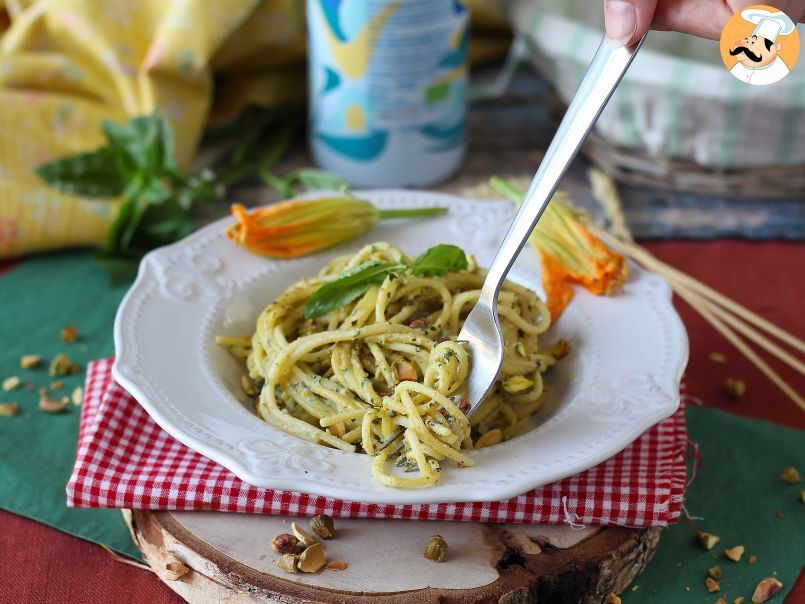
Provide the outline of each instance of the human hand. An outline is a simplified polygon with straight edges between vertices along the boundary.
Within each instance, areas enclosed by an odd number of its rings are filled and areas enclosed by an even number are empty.
[[[617,47],[629,45],[639,40],[650,28],[658,30],[675,31],[717,40],[727,20],[736,12],[744,8],[760,3],[768,5],[783,11],[795,22],[802,22],[805,17],[805,0],[604,0],[606,33],[611,45]]]

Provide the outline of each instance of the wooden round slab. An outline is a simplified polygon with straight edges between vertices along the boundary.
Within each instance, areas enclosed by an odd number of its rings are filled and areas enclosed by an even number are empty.
[[[346,571],[324,570],[315,574],[284,572],[275,565],[278,556],[268,546],[277,534],[289,532],[291,520],[308,529],[308,520],[288,517],[208,512],[169,512],[123,511],[133,537],[147,562],[174,591],[191,603],[243,603],[266,602],[299,603],[319,602],[442,603],[490,603],[563,602],[599,604],[609,592],[621,593],[643,569],[658,545],[661,529],[591,528],[574,529],[568,526],[356,519],[336,519],[336,538],[325,542],[326,559],[345,561]],[[450,547],[447,561],[440,563],[429,561],[422,554],[427,539],[434,534],[442,535]]]

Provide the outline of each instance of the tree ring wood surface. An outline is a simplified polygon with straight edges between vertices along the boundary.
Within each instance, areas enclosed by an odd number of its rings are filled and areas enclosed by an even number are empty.
[[[622,592],[643,569],[657,547],[662,529],[594,528],[575,529],[568,526],[356,519],[336,519],[336,539],[324,541],[327,560],[342,560],[348,565],[344,571],[325,570],[315,574],[285,573],[275,566],[279,556],[268,547],[275,535],[290,531],[290,523],[295,520],[304,528],[310,528],[306,518],[208,512],[159,512],[137,511],[124,513],[133,537],[147,562],[170,588],[193,604],[219,602],[231,604],[263,602],[299,603],[326,602],[399,604],[408,602],[493,603],[516,604],[534,602],[600,603],[609,592]],[[422,553],[428,537],[440,533],[449,545],[448,559],[440,564],[426,560]]]

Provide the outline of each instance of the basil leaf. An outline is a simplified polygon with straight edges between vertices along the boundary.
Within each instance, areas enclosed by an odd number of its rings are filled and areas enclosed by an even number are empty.
[[[430,248],[416,258],[411,268],[413,274],[420,276],[443,275],[448,273],[466,269],[468,266],[466,255],[463,250],[454,245],[440,244]]]
[[[382,263],[376,260],[370,260],[344,272],[335,279],[327,283],[317,290],[308,300],[305,307],[305,318],[312,318],[318,317],[326,314],[333,310],[350,302],[374,285],[380,285],[389,273],[402,267],[397,264]]]
[[[118,167],[118,156],[116,151],[107,147],[103,147],[91,152],[83,153],[40,165],[36,169],[36,174],[50,186],[64,193],[92,197],[112,197],[122,194],[127,185],[127,180]]]

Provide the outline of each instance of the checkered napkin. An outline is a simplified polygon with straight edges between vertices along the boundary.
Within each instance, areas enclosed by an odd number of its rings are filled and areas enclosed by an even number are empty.
[[[422,505],[386,505],[351,502],[300,493],[257,488],[244,483],[223,467],[178,442],[159,427],[142,408],[111,376],[111,358],[89,364],[75,466],[67,487],[67,506],[176,510],[210,510],[309,516],[322,513],[343,517],[371,517],[496,522],[562,523],[600,525],[615,524],[635,527],[664,526],[679,519],[685,489],[687,436],[683,409],[645,433],[621,453],[587,471],[505,501]]]

